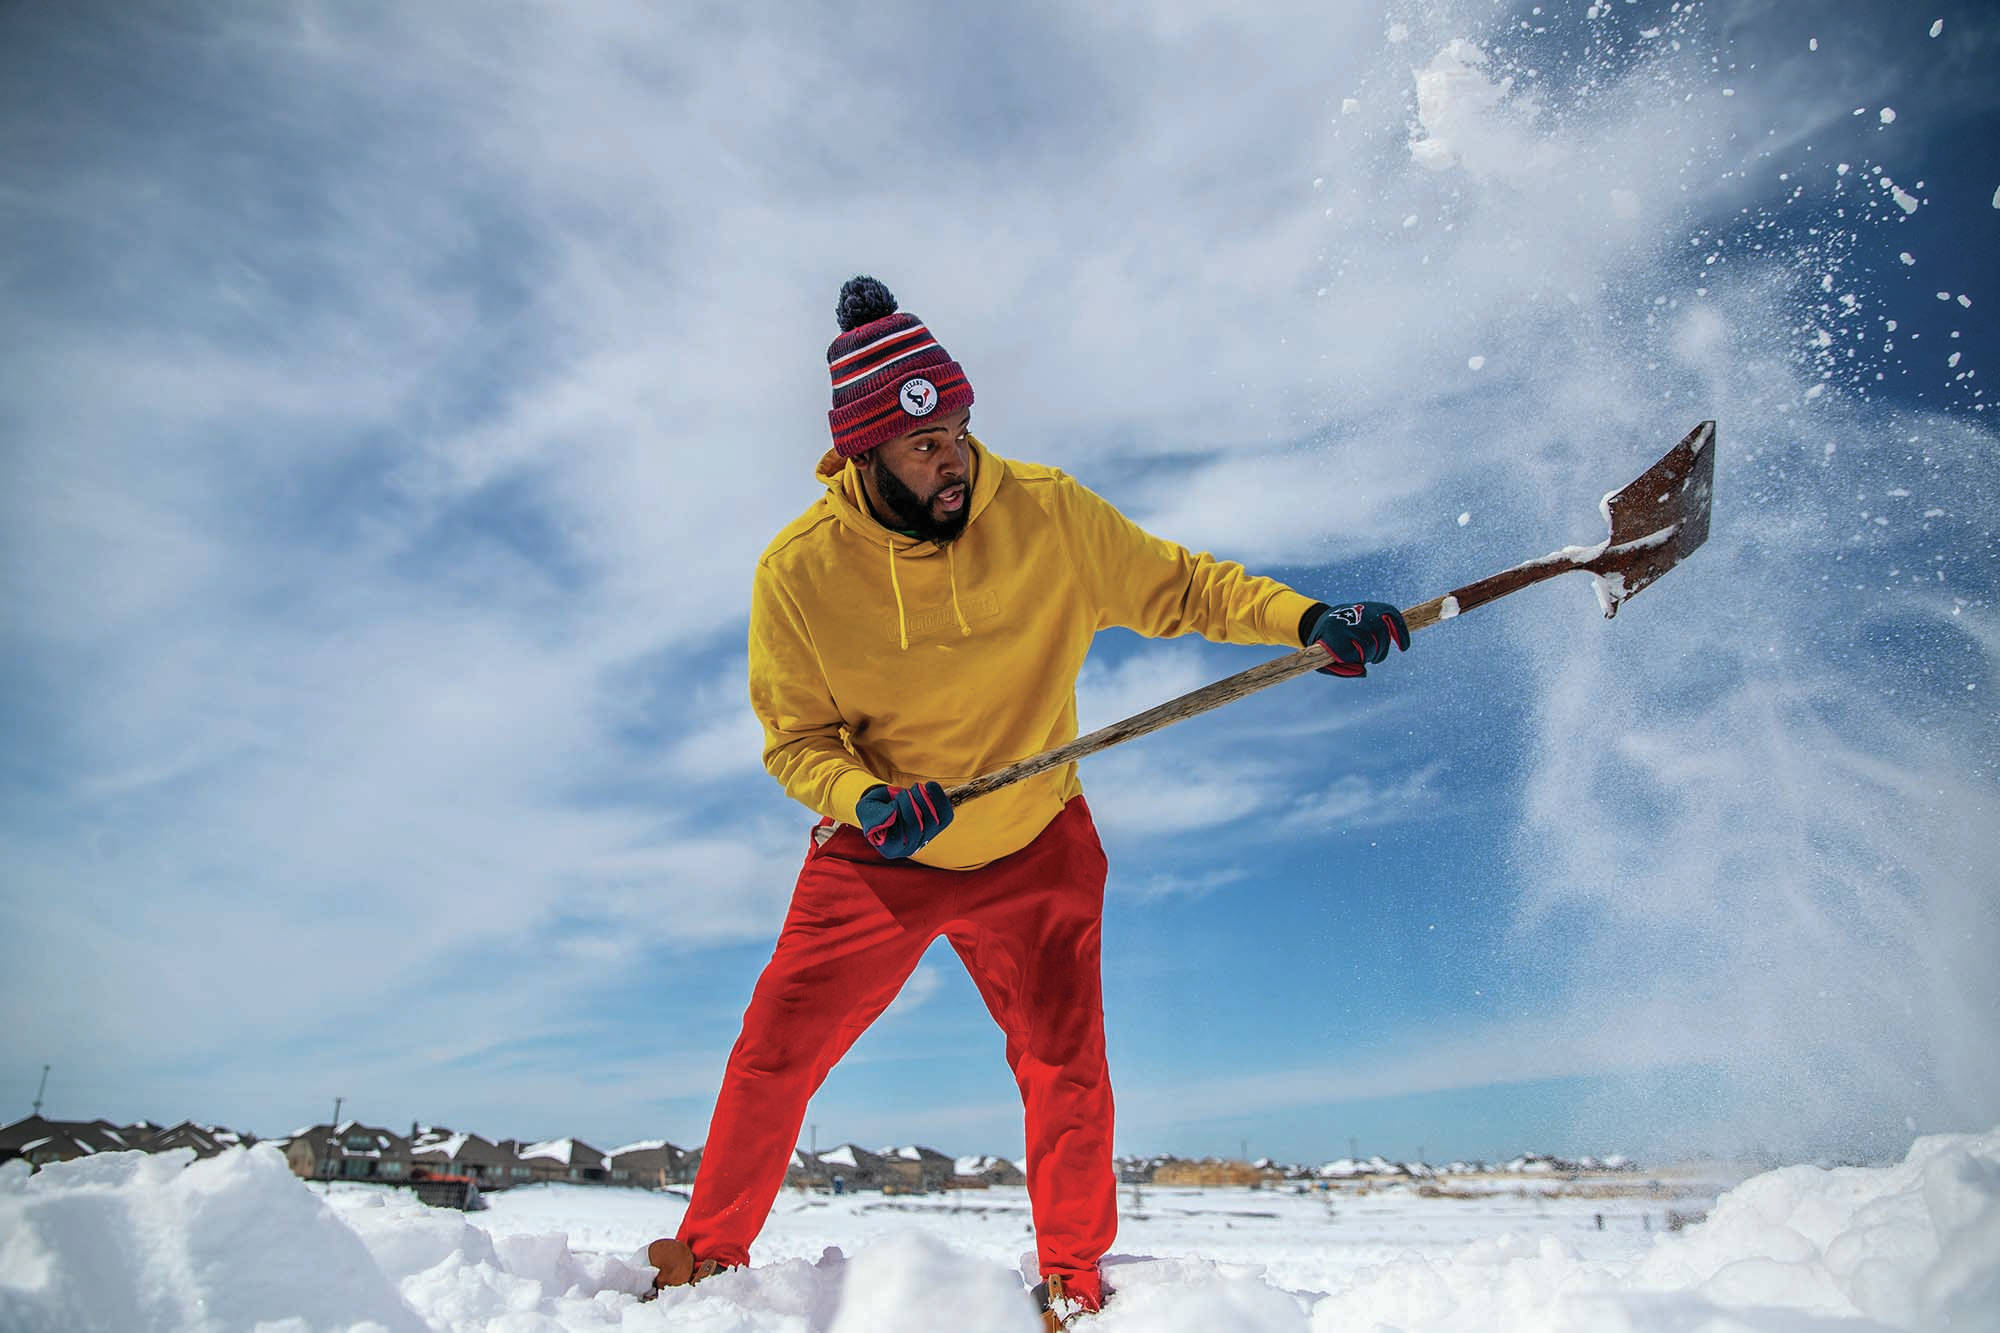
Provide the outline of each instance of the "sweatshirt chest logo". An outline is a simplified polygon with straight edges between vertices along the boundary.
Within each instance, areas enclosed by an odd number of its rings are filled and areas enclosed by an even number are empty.
[[[931,381],[922,377],[913,377],[902,384],[899,394],[899,400],[905,412],[914,417],[924,417],[934,411],[939,401],[937,389]]]
[[[936,637],[952,640],[959,638],[957,615],[950,604],[909,611],[907,622],[907,631],[911,639]],[[967,592],[961,599],[959,608],[970,625],[998,618],[1001,612],[999,597],[993,590],[987,589]]]

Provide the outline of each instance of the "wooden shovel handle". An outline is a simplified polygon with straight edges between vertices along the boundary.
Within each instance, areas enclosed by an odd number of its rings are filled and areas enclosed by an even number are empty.
[[[1260,664],[1078,738],[1062,746],[1035,755],[948,790],[946,796],[955,806],[1032,776],[1217,707],[1254,692],[1325,665],[1330,658],[1324,649],[1314,645]]]
[[[1491,575],[1408,609],[1404,613],[1406,623],[1411,632],[1430,627],[1492,601],[1562,573],[1590,568],[1593,559],[1603,556],[1603,548],[1570,548]]]
[[[946,790],[946,796],[954,806],[1220,706],[1326,665],[1328,654],[1317,643],[1247,669],[1048,750]],[[1573,560],[1552,556],[1489,577],[1403,611],[1406,624],[1413,633],[1523,587],[1581,566]]]

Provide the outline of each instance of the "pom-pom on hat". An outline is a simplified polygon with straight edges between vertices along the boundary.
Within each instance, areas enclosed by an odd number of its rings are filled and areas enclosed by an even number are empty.
[[[898,310],[896,298],[875,278],[857,275],[842,286],[836,312],[841,331],[826,351],[833,393],[829,419],[835,451],[842,457],[855,457],[908,430],[927,418],[957,411],[973,403],[973,391],[962,367],[938,344],[920,318]]]

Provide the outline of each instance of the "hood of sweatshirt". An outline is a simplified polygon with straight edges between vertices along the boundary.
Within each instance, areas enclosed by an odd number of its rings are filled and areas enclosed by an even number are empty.
[[[815,468],[841,523],[872,542],[887,545],[898,554],[914,559],[938,555],[943,548],[927,539],[913,538],[882,525],[869,510],[856,462],[829,449]],[[1006,461],[990,453],[975,436],[968,436],[974,465],[967,528],[977,521],[999,489],[1005,475]]]

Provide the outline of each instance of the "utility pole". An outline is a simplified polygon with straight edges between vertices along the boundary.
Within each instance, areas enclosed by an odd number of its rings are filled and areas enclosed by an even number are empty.
[[[1350,1136],[1350,1159],[1359,1162],[1357,1140],[1354,1136]]]
[[[38,1118],[42,1107],[50,1065],[44,1063],[36,1097],[33,1104],[33,1114]]]
[[[325,1161],[325,1171],[329,1186],[334,1173],[341,1108],[344,1098],[336,1095],[332,1121],[330,1122]]]
[[[817,1157],[816,1139],[817,1129],[816,1122],[808,1125],[809,1131],[809,1150],[811,1156]]]

